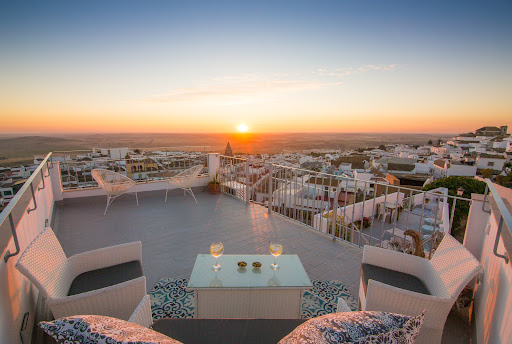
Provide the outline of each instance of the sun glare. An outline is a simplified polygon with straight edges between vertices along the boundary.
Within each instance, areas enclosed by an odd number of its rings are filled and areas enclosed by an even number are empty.
[[[243,124],[240,124],[237,128],[239,132],[245,132],[249,129],[248,126],[242,123]]]

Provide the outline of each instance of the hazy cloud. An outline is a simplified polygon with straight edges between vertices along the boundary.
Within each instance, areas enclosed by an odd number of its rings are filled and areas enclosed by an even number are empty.
[[[397,66],[395,63],[390,65],[368,65],[355,68],[350,67],[348,68],[340,68],[330,71],[326,69],[321,68],[317,69],[316,74],[323,76],[330,76],[342,78],[351,75],[356,74],[360,74],[369,72],[374,71],[387,71],[395,69]]]
[[[318,69],[312,74],[317,76],[305,78],[297,75],[283,74],[245,74],[226,76],[213,78],[198,87],[176,88],[167,93],[156,95],[144,100],[148,102],[163,102],[176,103],[205,101],[214,103],[218,105],[227,105],[242,104],[267,100],[279,95],[334,87],[341,84],[341,80],[332,80],[331,76],[339,79],[352,74],[359,74],[374,71],[386,71],[394,69],[396,65],[369,65],[356,68],[341,68],[330,71],[326,69]]]
[[[308,80],[288,78],[284,75],[271,75],[245,74],[244,75],[228,76],[216,78],[202,86],[191,88],[177,88],[168,93],[155,96],[146,100],[150,102],[182,102],[213,101],[222,105],[238,104],[265,100],[273,97],[279,94],[291,93],[319,89],[333,86],[335,83],[316,80]]]

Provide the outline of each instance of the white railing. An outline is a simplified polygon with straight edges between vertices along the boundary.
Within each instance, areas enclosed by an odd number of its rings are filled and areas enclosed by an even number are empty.
[[[471,202],[465,198],[449,195],[447,188],[440,188],[428,191],[423,191],[406,187],[392,185],[372,180],[364,180],[271,164],[263,166],[253,166],[246,159],[220,156],[220,166],[219,171],[223,185],[223,191],[238,198],[266,206],[269,210],[304,224],[319,231],[361,247],[365,244],[386,247],[391,240],[408,240],[403,233],[409,229],[417,231],[420,235],[426,250],[430,250],[432,238],[438,231],[449,233],[455,216],[454,209],[456,202]]]
[[[80,151],[80,154],[73,152],[58,152],[51,158],[60,163],[62,186],[62,190],[69,190],[96,187],[98,186],[92,177],[91,172],[95,168],[109,169],[127,176],[138,183],[145,183],[165,180],[182,171],[198,164],[203,164],[205,167],[203,173],[207,173],[207,154],[198,152],[192,153],[184,153],[181,155],[165,155],[159,154],[136,157],[126,156],[115,159],[98,156],[85,156],[84,152]]]
[[[0,262],[0,301],[2,305],[0,313],[0,326],[1,342],[17,344],[30,342],[33,326],[38,290],[14,267],[19,257],[28,245],[51,221],[54,205],[54,193],[55,181],[58,180],[57,165],[50,162],[51,152],[42,161],[38,167],[27,180],[23,186],[0,214],[0,241],[2,249],[2,258]]]

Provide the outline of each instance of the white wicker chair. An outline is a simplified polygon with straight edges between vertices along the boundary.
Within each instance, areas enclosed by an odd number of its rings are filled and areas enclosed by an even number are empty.
[[[136,186],[136,182],[129,178],[121,174],[117,173],[113,171],[102,169],[94,169],[91,173],[93,177],[100,187],[106,192],[107,196],[107,203],[104,214],[105,215],[110,204],[119,196],[125,193]],[[135,191],[136,201],[138,207],[138,198],[136,190]]]
[[[45,298],[50,309],[56,319],[65,316],[88,314],[110,316],[125,320],[129,319],[139,305],[146,293],[146,278],[142,276],[114,285],[69,296],[68,293],[72,284],[76,277],[83,273],[129,262],[142,261],[142,242],[135,242],[108,247],[77,254],[67,258],[58,240],[49,226],[44,231],[39,234],[24,251],[16,264],[16,268],[34,284]],[[146,310],[140,309],[137,319],[146,319],[148,306],[142,306]]]
[[[199,174],[202,170],[204,166],[202,165],[196,165],[179,173],[168,180],[167,185],[166,191],[165,202],[167,202],[167,196],[170,185],[184,190],[184,194],[185,196],[187,191],[192,196],[197,204],[197,201],[192,190],[192,187],[197,178]]]
[[[369,278],[366,293],[365,294],[362,277],[360,282],[359,297],[362,310],[384,311],[410,315],[416,315],[426,309],[425,320],[416,343],[440,343],[447,316],[463,288],[483,269],[480,263],[455,239],[447,233],[430,261],[426,259],[400,252],[369,246],[364,246],[363,263],[369,264],[412,275],[418,278],[424,283],[431,295],[423,294],[388,285]]]

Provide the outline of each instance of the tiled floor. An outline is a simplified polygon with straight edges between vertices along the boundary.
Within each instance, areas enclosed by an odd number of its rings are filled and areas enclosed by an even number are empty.
[[[308,274],[311,279],[340,279],[347,285],[353,296],[357,297],[359,272],[362,256],[362,250],[342,242],[334,242],[327,237],[307,227],[276,214],[268,215],[266,208],[257,205],[247,204],[229,196],[214,196],[197,190],[197,205],[190,196],[184,197],[181,192],[175,191],[169,194],[168,202],[164,203],[164,191],[139,193],[139,207],[137,207],[133,195],[124,195],[114,201],[105,217],[103,213],[106,197],[96,197],[68,199],[58,206],[55,226],[55,231],[64,249],[68,255],[110,245],[140,240],[143,244],[143,266],[149,290],[158,279],[168,277],[185,277],[189,279],[197,254],[208,253],[211,242],[219,241],[223,242],[226,254],[269,254],[268,248],[270,240],[283,242],[285,254],[298,254]]]
[[[341,279],[356,299],[363,250],[342,242],[333,242],[330,238],[303,225],[276,214],[268,215],[266,208],[223,195],[214,196],[196,189],[197,205],[190,196],[184,197],[182,191],[171,191],[168,202],[164,203],[165,191],[139,193],[139,208],[132,194],[124,195],[114,201],[105,217],[103,213],[106,197],[95,197],[68,199],[57,205],[53,227],[65,251],[69,255],[101,247],[140,240],[143,245],[143,267],[149,290],[159,278],[172,277],[182,277],[189,278],[198,253],[208,253],[211,242],[223,241],[226,254],[267,254],[270,240],[281,241],[284,246],[284,254],[298,254],[308,274],[311,279]],[[448,320],[442,343],[469,343],[468,325],[452,314]]]

